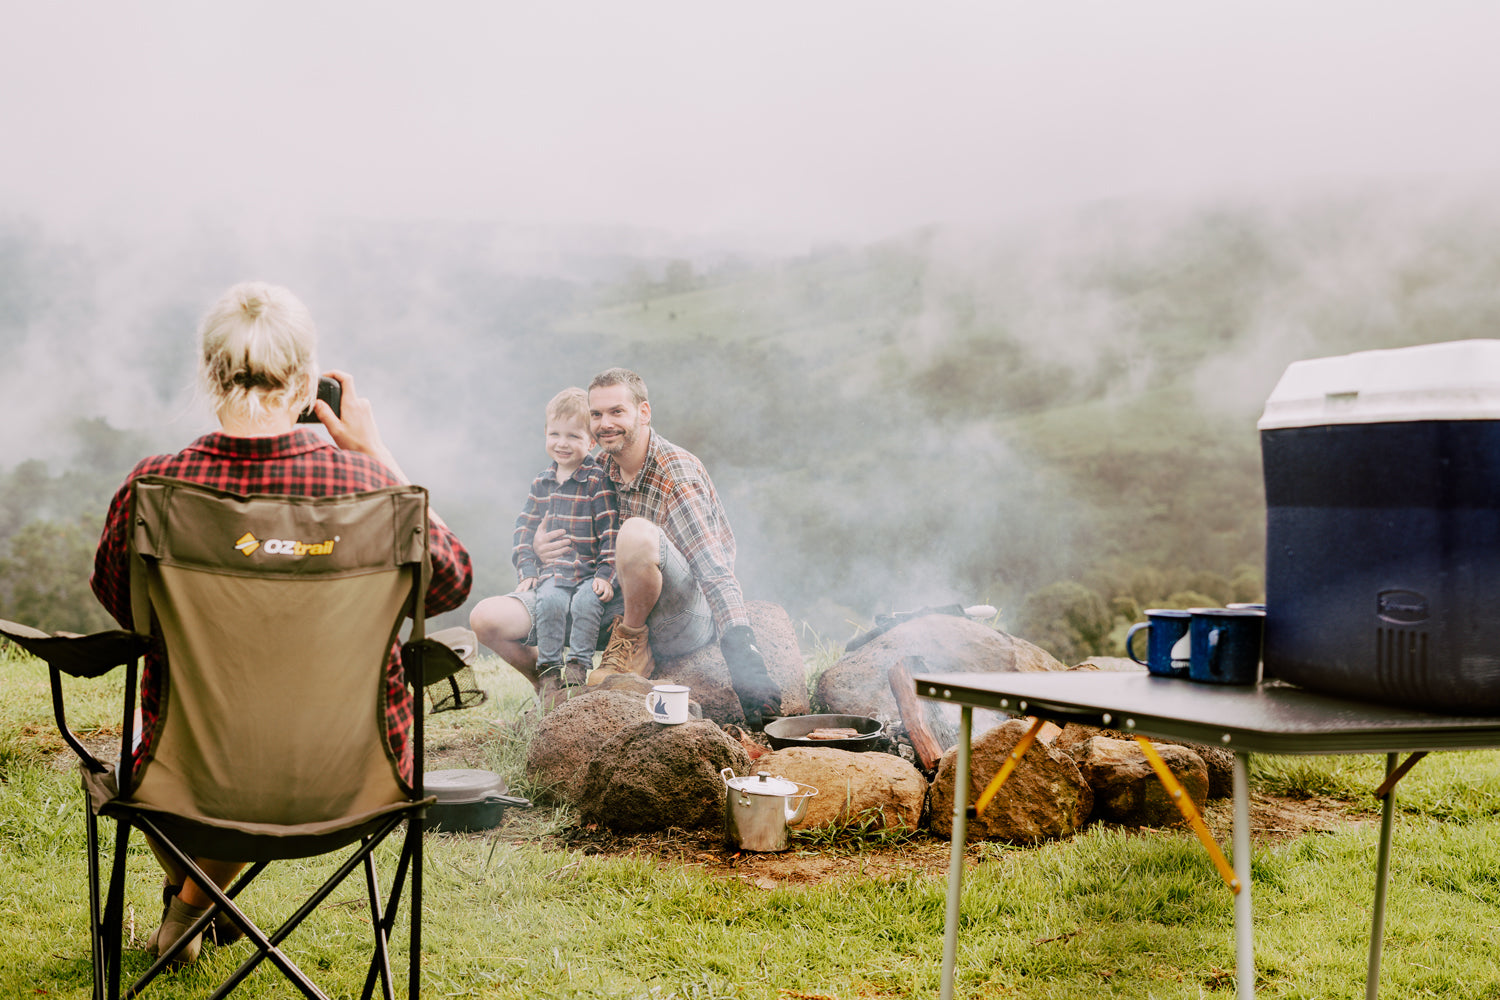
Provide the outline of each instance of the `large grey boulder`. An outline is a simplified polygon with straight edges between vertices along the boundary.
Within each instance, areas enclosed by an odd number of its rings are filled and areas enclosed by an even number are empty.
[[[642,695],[632,692],[589,690],[560,704],[543,718],[529,746],[524,771],[536,790],[532,797],[541,804],[576,801],[574,782],[601,746],[620,731],[651,720]]]
[[[1023,843],[1073,836],[1087,820],[1093,807],[1093,793],[1072,757],[1038,740],[1029,748],[985,811],[968,819],[966,841],[1001,840]],[[1016,719],[997,726],[974,739],[971,750],[969,805],[975,808],[980,795],[1030,726],[1025,720]],[[951,837],[957,757],[957,747],[944,753],[931,789],[930,830],[943,837]]]
[[[770,677],[782,691],[781,715],[802,715],[810,711],[805,668],[793,625],[785,610],[778,605],[762,601],[749,601],[746,608]],[[683,656],[659,660],[651,678],[652,683],[672,683],[686,685],[691,689],[690,698],[701,706],[703,716],[719,723],[744,724],[745,717],[730,680],[729,672],[716,641]]]
[[[1182,815],[1136,741],[1095,736],[1072,746],[1071,755],[1094,794],[1094,817],[1135,826],[1166,826],[1182,822]],[[1209,783],[1207,768],[1199,756],[1183,745],[1152,743],[1153,747],[1189,796],[1200,806],[1206,801]]]
[[[818,794],[810,799],[805,817],[792,827],[804,830],[844,824],[870,823],[870,829],[919,829],[927,791],[927,781],[913,765],[894,755],[875,752],[853,752],[839,749],[798,747],[774,751],[757,759],[751,767],[754,772],[763,771],[817,788]]]
[[[696,720],[676,726],[647,722],[621,731],[600,746],[576,782],[578,815],[583,823],[596,823],[621,833],[680,828],[723,826],[725,783],[719,772],[727,766],[737,773],[748,773],[751,763],[744,749],[711,721]]]
[[[831,713],[874,717],[889,725],[901,718],[889,684],[889,669],[905,657],[920,657],[920,671],[930,673],[1055,671],[1066,669],[1063,664],[1040,647],[971,619],[950,615],[932,614],[905,621],[845,655],[817,678],[817,700]],[[1001,721],[1004,717],[985,712],[976,712],[976,730]],[[958,708],[950,704],[952,723],[956,727]]]

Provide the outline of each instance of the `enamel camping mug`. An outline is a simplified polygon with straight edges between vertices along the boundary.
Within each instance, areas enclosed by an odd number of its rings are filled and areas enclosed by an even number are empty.
[[[1261,642],[1265,612],[1251,609],[1192,608],[1189,628],[1190,654],[1189,678],[1195,681],[1210,683],[1247,685],[1256,683],[1259,678]]]
[[[1148,671],[1154,675],[1179,678],[1186,678],[1188,674],[1187,658],[1183,655],[1174,665],[1173,648],[1188,632],[1192,615],[1187,611],[1175,609],[1148,609],[1145,613],[1148,620],[1132,626],[1127,635],[1125,646],[1127,654],[1134,661],[1147,667]],[[1133,652],[1133,643],[1138,632],[1148,630],[1146,659],[1142,659]]]

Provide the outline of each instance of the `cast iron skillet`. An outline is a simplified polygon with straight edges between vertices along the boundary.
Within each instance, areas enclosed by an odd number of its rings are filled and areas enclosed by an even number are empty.
[[[883,733],[883,726],[878,720],[867,717],[831,714],[820,714],[777,718],[766,723],[764,731],[773,750],[794,747],[814,748],[819,747],[858,751],[872,750]],[[808,733],[820,728],[852,728],[858,730],[859,736],[840,739],[818,740],[806,738]]]

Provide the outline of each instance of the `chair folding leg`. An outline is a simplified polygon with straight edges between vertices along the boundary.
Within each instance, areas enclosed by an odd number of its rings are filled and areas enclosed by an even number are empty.
[[[372,918],[378,921],[377,930],[388,944],[398,913],[403,889],[412,858],[409,834],[408,839],[404,841],[399,861],[388,898],[382,914],[372,908]],[[372,957],[364,988],[361,994],[361,1000],[371,1000],[378,972],[376,963],[379,955]],[[390,975],[388,953],[385,962],[385,972],[388,982]],[[391,996],[391,986],[385,986],[385,996]]]
[[[87,857],[87,870],[90,916],[90,934],[93,986],[92,1000],[104,1000],[105,982],[105,957],[99,883],[99,857],[98,818],[91,809],[88,799],[85,794]]]
[[[411,921],[408,992],[409,1000],[420,1000],[421,926],[423,875],[423,829],[425,822],[424,815],[420,813],[408,820],[407,841],[412,859],[412,892],[410,904],[412,915]],[[416,760],[421,761],[420,751]]]
[[[124,886],[126,870],[126,859],[130,829],[130,823],[117,818],[114,850],[107,894],[102,917],[101,934],[108,983],[107,994],[110,1000],[118,1000],[120,995],[123,949],[123,930]]]
[[[373,988],[372,978],[378,974],[383,1000],[394,1000],[388,948],[390,924],[385,915],[386,911],[394,916],[395,910],[382,911],[378,882],[375,869],[373,854],[366,854],[364,860],[367,896],[375,948],[362,998],[368,1000]]]
[[[212,1000],[221,1000],[266,958],[310,1000],[327,1000],[325,994],[278,948],[279,944],[337,888],[405,818],[397,814],[382,825],[289,917],[269,936],[259,929],[232,901],[227,894],[204,875],[190,857],[161,833],[149,819],[142,817],[137,819],[144,830],[159,841],[172,857],[189,872],[210,897],[217,908],[229,914],[255,948],[256,953],[244,961],[214,994]],[[174,945],[132,988],[131,997],[159,971],[178,949]],[[184,934],[184,940],[206,927],[213,909],[212,908]]]

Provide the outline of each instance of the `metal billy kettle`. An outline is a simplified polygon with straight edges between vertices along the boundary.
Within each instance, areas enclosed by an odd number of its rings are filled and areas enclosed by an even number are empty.
[[[788,825],[799,821],[806,813],[808,802],[819,791],[812,786],[773,776],[764,770],[753,776],[737,777],[731,768],[726,767],[719,772],[726,785],[725,812],[725,843],[735,849],[762,852],[779,852],[789,848]]]

